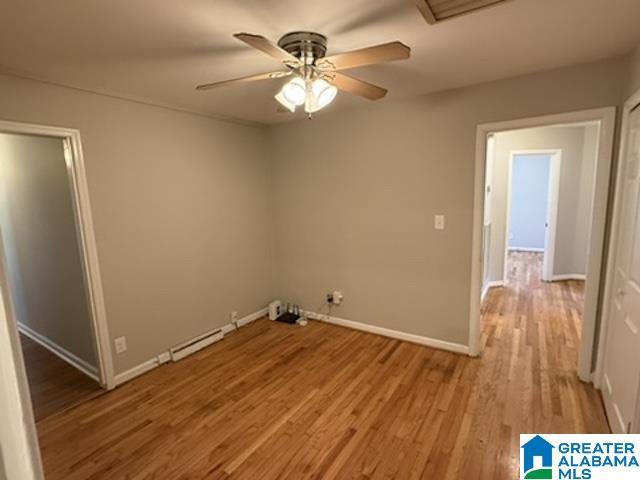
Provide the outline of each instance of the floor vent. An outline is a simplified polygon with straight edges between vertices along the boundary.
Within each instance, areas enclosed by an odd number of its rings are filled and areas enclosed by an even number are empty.
[[[171,360],[175,362],[192,354],[224,338],[224,333],[220,328],[211,332],[206,333],[175,347],[170,349]]]

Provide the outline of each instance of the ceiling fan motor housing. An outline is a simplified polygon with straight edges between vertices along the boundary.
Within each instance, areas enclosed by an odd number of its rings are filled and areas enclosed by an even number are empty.
[[[301,31],[287,33],[278,40],[278,46],[298,58],[303,60],[303,58],[316,60],[325,56],[327,48],[327,38],[323,35],[315,32]]]

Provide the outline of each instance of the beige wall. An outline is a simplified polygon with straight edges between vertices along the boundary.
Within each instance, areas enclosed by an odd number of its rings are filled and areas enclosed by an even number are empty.
[[[75,219],[66,168],[62,140],[53,138],[0,134],[0,225],[4,242],[11,290],[17,321],[42,336],[93,366],[97,365],[80,255],[77,241]]]
[[[640,44],[632,54],[630,58],[630,69],[629,82],[627,90],[627,96],[630,96],[640,89]]]
[[[341,288],[346,296],[344,305],[332,313],[336,316],[453,342],[467,344],[475,138],[476,126],[480,123],[619,104],[629,66],[621,60],[611,60],[410,99],[373,104],[357,110],[319,115],[316,119],[260,129],[2,75],[0,79],[1,119],[79,128],[82,137],[111,337],[127,336],[129,351],[115,357],[116,372],[124,371],[201,332],[227,323],[229,311],[237,310],[241,316],[260,309],[276,296],[319,311],[327,291]],[[447,228],[442,232],[433,231],[433,214],[446,214]]]
[[[312,309],[321,308],[325,292],[340,288],[345,294],[344,305],[333,311],[334,316],[463,344],[468,340],[473,190],[476,126],[481,123],[615,105],[619,105],[626,78],[626,63],[621,59],[527,76],[406,100],[376,104],[354,111],[320,115],[315,120],[281,125],[272,129],[276,226],[277,294],[286,300],[296,301]],[[446,231],[433,230],[433,215],[446,214]]]
[[[242,316],[264,307],[272,297],[269,279],[272,259],[265,132],[260,129],[2,75],[0,79],[0,118],[8,120],[78,128],[82,139],[111,339],[126,335],[129,351],[115,357],[116,372],[122,372],[151,358],[178,343],[229,321],[229,312],[236,310]]]
[[[503,280],[505,243],[507,238],[506,221],[508,200],[509,160],[511,152],[515,150],[562,150],[562,156],[556,237],[556,249],[553,271],[554,275],[577,274],[585,274],[590,224],[591,208],[593,200],[598,127],[561,127],[539,128],[499,133],[495,135],[495,150],[492,186],[492,232],[490,250],[489,281],[498,281]]]

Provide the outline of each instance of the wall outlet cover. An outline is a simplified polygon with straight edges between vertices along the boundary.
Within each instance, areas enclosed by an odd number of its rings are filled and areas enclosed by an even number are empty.
[[[114,340],[115,348],[117,354],[121,354],[127,350],[127,346],[126,337],[122,336],[124,337],[119,337]]]

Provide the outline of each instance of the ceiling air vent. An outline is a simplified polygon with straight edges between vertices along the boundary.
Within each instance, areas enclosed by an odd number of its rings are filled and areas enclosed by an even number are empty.
[[[415,0],[418,7],[424,17],[429,24],[433,24],[462,15],[476,11],[484,8],[502,3],[509,0]]]

